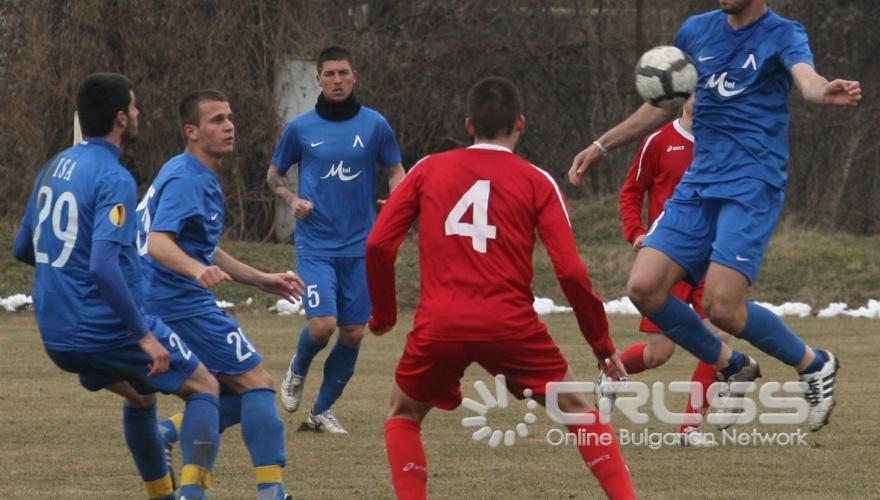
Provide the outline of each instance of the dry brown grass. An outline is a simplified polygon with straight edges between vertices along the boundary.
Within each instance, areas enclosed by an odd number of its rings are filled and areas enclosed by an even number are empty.
[[[880,496],[876,475],[880,462],[876,426],[879,403],[875,393],[874,358],[880,347],[880,334],[875,320],[791,320],[790,324],[809,341],[836,351],[844,366],[836,394],[841,402],[829,427],[807,438],[810,447],[778,448],[764,447],[701,449],[627,447],[623,450],[641,498],[859,498]],[[7,499],[44,498],[142,498],[142,489],[122,438],[119,400],[106,393],[90,394],[79,388],[76,378],[52,366],[42,349],[33,318],[28,314],[0,315],[0,497]],[[391,374],[402,348],[408,317],[404,317],[401,331],[365,341],[356,376],[334,410],[351,433],[347,438],[296,431],[305,412],[282,416],[287,425],[288,464],[284,483],[299,498],[390,498],[392,494],[383,448],[382,426]],[[459,419],[470,414],[461,409],[451,413],[436,411],[427,416],[423,433],[431,470],[430,487],[431,498],[598,498],[601,490],[585,470],[575,450],[552,447],[536,438],[507,449],[490,449],[469,439],[469,431],[460,427]],[[211,498],[233,499],[254,498],[250,461],[237,428],[232,428],[225,434],[217,464]],[[270,370],[279,381],[303,320],[262,316],[242,317],[242,325],[261,350]],[[594,376],[593,361],[570,316],[547,317],[547,323],[577,373],[589,380]],[[666,367],[635,377],[643,381],[687,379],[694,364],[691,357],[679,352]],[[635,318],[611,317],[612,328],[619,348],[639,340]],[[790,380],[792,371],[749,348],[762,364],[766,380]],[[306,387],[306,405],[316,396],[324,352],[318,357]],[[465,394],[476,398],[472,382],[489,377],[478,366],[468,371],[462,387]],[[161,398],[160,415],[167,416],[182,406],[172,397]],[[549,427],[541,412],[533,433],[542,438]],[[651,421],[649,430],[672,431],[672,427]],[[674,399],[669,408],[678,408],[684,401]]]

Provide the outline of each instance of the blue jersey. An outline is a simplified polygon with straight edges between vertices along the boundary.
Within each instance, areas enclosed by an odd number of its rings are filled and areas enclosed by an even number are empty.
[[[389,124],[381,114],[363,105],[357,115],[346,121],[330,121],[320,117],[314,109],[288,122],[271,161],[283,175],[294,163],[298,163],[298,196],[313,203],[314,209],[307,218],[296,222],[295,241],[297,255],[360,257],[364,256],[366,240],[375,219],[377,165],[388,168],[401,163],[399,147]]]
[[[733,180],[745,177],[757,178],[777,188],[784,188],[787,176],[786,167],[789,156],[788,136],[789,116],[788,99],[792,84],[790,69],[797,63],[814,64],[806,33],[801,24],[781,17],[771,10],[749,25],[737,30],[731,28],[724,12],[717,10],[688,18],[682,25],[675,38],[675,45],[690,55],[696,66],[698,74],[697,97],[694,109],[693,132],[695,139],[694,161],[682,181],[704,183]]]
[[[177,245],[189,256],[207,266],[213,265],[214,257],[222,232],[224,221],[224,199],[219,180],[214,173],[193,156],[185,152],[169,160],[162,168],[137,208],[139,250],[146,263],[144,291],[146,312],[160,316],[165,322],[205,314],[206,306],[215,307],[216,299],[213,293],[203,287],[193,278],[179,274],[169,269],[148,255],[148,233],[152,231],[173,233]]]
[[[96,284],[89,276],[92,243],[99,240],[115,242],[121,245],[119,267],[127,279],[135,303],[141,303],[140,285],[141,271],[135,245],[136,225],[133,216],[136,199],[136,185],[130,173],[119,164],[120,149],[101,139],[88,139],[57,155],[45,165],[38,175],[21,225],[32,230],[36,265],[33,294],[36,316],[44,344],[49,350],[85,352],[107,350],[140,337],[128,330],[120,318],[102,297]]]

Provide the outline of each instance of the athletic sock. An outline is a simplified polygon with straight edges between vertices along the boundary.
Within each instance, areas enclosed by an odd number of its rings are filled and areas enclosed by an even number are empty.
[[[211,479],[211,475],[219,448],[219,407],[218,398],[210,394],[201,393],[190,396],[186,401],[186,407],[180,435],[180,439],[183,457],[183,466],[181,470],[180,487],[179,494],[189,499],[205,499],[205,491],[208,487]]]
[[[286,465],[285,443],[283,423],[279,417],[275,403],[275,391],[270,388],[256,388],[243,393],[241,397],[241,426],[243,439],[249,451],[254,466],[259,500],[283,500],[285,493],[282,481],[281,468]]]
[[[697,414],[704,415],[708,406],[708,398],[707,393],[709,388],[716,380],[716,370],[713,365],[700,361],[696,366],[692,376],[692,381],[700,384],[702,396],[701,404],[694,405],[693,395],[689,396],[685,412],[689,414]],[[688,427],[694,427],[697,425],[682,424],[678,432],[683,432]]]
[[[596,423],[589,425],[569,425],[569,430],[577,436],[578,450],[584,462],[599,482],[605,493],[611,500],[635,499],[631,478],[627,467],[620,452],[612,426],[598,422],[598,413],[595,409],[592,413],[596,416]]]
[[[756,304],[750,302],[746,304],[748,314],[746,324],[739,336],[749,342],[760,350],[790,366],[797,366],[803,359],[806,349],[805,343],[785,325],[783,321],[769,310]]]
[[[720,370],[720,371],[725,378],[728,378],[740,371],[746,363],[747,359],[744,354],[737,351],[733,351],[729,360],[728,366]]]
[[[646,370],[644,359],[644,352],[647,346],[647,343],[639,343],[631,346],[622,353],[621,359],[628,374],[633,375],[642,372]]]
[[[148,498],[158,498],[172,494],[173,490],[157,422],[157,408],[155,404],[149,408],[143,409],[123,405],[123,425],[125,440],[141,477],[144,483]]]
[[[353,375],[359,351],[359,348],[346,345],[339,339],[324,363],[324,377],[313,410],[314,414],[319,414],[329,409],[343,393],[345,387]]]
[[[824,352],[818,349],[814,349],[815,358],[804,370],[799,373],[804,374],[809,374],[821,370],[821,369],[827,361],[827,357],[826,357]]]
[[[241,422],[242,416],[242,396],[233,394],[222,394],[219,399],[219,423],[218,432],[222,434],[227,428],[235,425]]]
[[[179,435],[183,419],[183,413],[180,412],[167,419],[160,422],[159,424],[159,431],[165,444],[173,444],[177,443],[179,439]]]
[[[303,376],[307,375],[311,364],[316,354],[327,346],[327,342],[319,343],[312,339],[308,325],[301,332],[298,343],[296,355],[291,365],[291,369],[295,374]]]
[[[388,460],[391,470],[392,484],[398,500],[423,500],[427,498],[427,484],[428,478],[427,463],[423,445],[420,434],[420,425],[412,420],[401,418],[393,418],[385,421],[385,442]]]
[[[716,363],[722,349],[722,342],[712,333],[693,309],[678,298],[669,296],[664,304],[656,312],[646,315],[650,320],[662,330],[662,333],[699,359],[710,364]]]

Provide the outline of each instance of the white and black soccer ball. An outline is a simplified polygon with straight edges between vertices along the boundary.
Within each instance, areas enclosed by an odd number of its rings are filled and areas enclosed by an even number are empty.
[[[694,92],[697,80],[697,74],[695,66],[689,56],[678,48],[673,46],[658,46],[647,51],[640,57],[635,70],[635,85],[638,93],[645,101],[657,107],[665,109],[673,109],[681,106]]]

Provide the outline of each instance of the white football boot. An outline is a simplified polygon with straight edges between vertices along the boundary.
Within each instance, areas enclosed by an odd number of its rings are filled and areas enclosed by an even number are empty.
[[[305,376],[298,375],[292,372],[291,367],[296,356],[295,353],[281,384],[280,399],[285,410],[289,412],[294,412],[299,408],[301,401],[303,392]]]
[[[331,410],[327,410],[319,414],[314,414],[310,408],[306,424],[309,428],[315,431],[322,432],[328,432],[334,434],[349,434],[341,425]]]
[[[717,396],[718,400],[724,402],[731,398],[742,398],[744,393],[736,391],[732,391],[729,384],[733,382],[751,382],[761,377],[761,372],[760,367],[755,359],[750,356],[746,356],[747,363],[736,373],[729,377],[724,377],[720,370],[716,375],[717,379],[722,385]],[[718,429],[726,429],[735,421],[736,415],[743,412],[743,408],[729,408],[721,407],[716,409],[715,413],[725,415],[722,422],[714,424]]]
[[[829,351],[823,350],[827,360],[819,371],[800,375],[800,380],[806,384],[805,398],[809,406],[807,420],[811,431],[816,432],[829,422],[830,416],[835,405],[835,400],[833,396],[833,390],[836,374],[840,366],[836,357]]]

